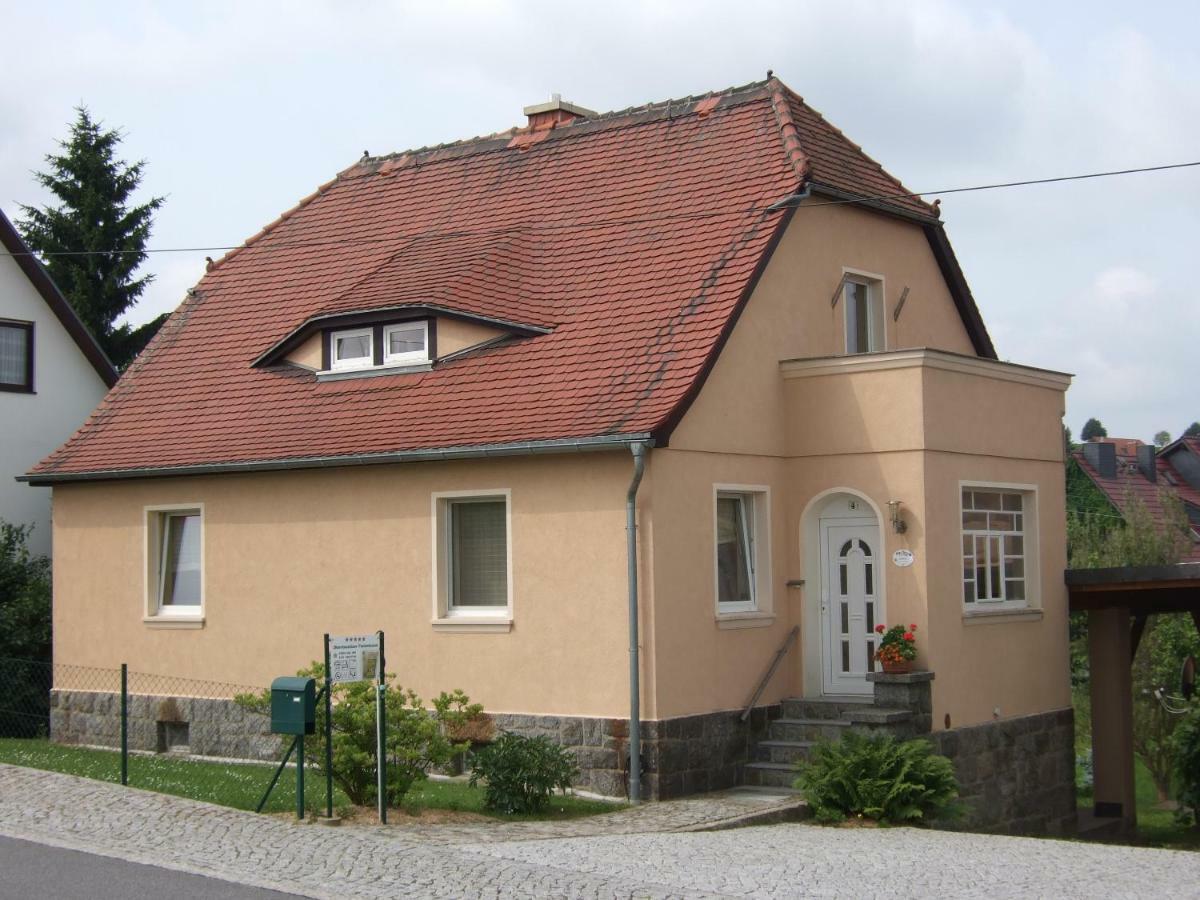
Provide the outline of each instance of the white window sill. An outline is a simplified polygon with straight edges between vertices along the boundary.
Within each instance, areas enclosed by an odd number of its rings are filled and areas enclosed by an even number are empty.
[[[354,378],[413,372],[422,372],[432,370],[432,360],[418,363],[389,364],[349,369],[340,369],[320,370],[315,373],[318,381],[334,381]]]
[[[509,616],[448,616],[441,618],[433,619],[431,624],[434,631],[469,633],[506,633],[511,631],[513,622]]]
[[[190,616],[180,615],[161,616],[144,616],[142,620],[148,627],[166,629],[196,629],[203,628],[205,623],[205,617],[201,615]]]
[[[1019,607],[972,610],[963,611],[963,619],[965,624],[993,624],[1017,622],[1034,622],[1043,620],[1043,612],[1041,608]]]
[[[744,611],[740,612],[717,613],[716,622],[718,628],[724,630],[764,627],[772,625],[776,618],[775,614],[762,611]]]

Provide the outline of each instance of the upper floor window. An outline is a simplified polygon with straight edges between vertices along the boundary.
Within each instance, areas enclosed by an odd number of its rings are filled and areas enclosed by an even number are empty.
[[[33,392],[33,323],[0,321],[0,390],[16,392]]]
[[[385,326],[384,331],[384,365],[394,364],[417,363],[427,361],[429,357],[428,348],[428,323],[424,321]]]
[[[885,349],[885,332],[882,293],[882,282],[855,275],[847,275],[844,282],[845,338],[846,354],[853,354],[881,351]]]
[[[1022,491],[965,486],[962,490],[962,529],[964,602],[968,609],[978,610],[985,606],[1026,606],[1030,595],[1027,589],[1027,555],[1032,548],[1028,546],[1028,505],[1033,501]]]
[[[370,328],[335,332],[331,334],[330,368],[334,370],[344,370],[364,368],[374,365],[373,332]]]
[[[170,617],[200,618],[203,606],[203,588],[202,509],[198,506],[190,508],[148,508],[147,513],[147,534],[150,580],[147,614],[153,618]]]

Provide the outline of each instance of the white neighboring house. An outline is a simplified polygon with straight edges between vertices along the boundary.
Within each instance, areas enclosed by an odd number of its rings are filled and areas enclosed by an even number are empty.
[[[5,215],[0,211],[0,241],[5,252],[0,257],[0,473],[0,519],[16,524],[31,524],[35,526],[28,545],[32,553],[49,555],[51,551],[51,488],[25,485],[14,480],[66,441],[87,418],[119,376],[110,362]]]

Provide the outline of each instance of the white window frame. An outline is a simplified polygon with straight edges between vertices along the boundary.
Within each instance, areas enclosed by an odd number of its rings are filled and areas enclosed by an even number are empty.
[[[488,489],[434,492],[431,496],[432,511],[433,607],[433,623],[435,630],[491,631],[507,631],[511,629],[514,605],[513,540],[511,488],[494,488]],[[454,607],[452,601],[452,542],[450,509],[452,504],[472,501],[485,502],[503,501],[505,506],[507,595],[505,604],[488,607]]]
[[[330,371],[355,371],[375,367],[374,328],[369,326],[364,328],[345,329],[329,332]],[[340,361],[337,356],[338,338],[365,336],[368,338],[368,355],[364,358],[357,358],[345,361]]]
[[[168,623],[182,625],[203,624],[207,600],[206,581],[206,533],[204,503],[181,503],[177,504],[145,506],[143,512],[144,532],[145,611],[144,621],[151,623]],[[199,517],[200,529],[200,603],[195,605],[162,605],[162,596],[165,574],[163,569],[164,543],[167,533],[166,523],[169,517],[195,514]]]
[[[383,327],[383,365],[387,366],[398,365],[407,365],[428,362],[430,358],[429,351],[429,325],[428,320],[418,320],[392,323]],[[404,330],[410,330],[415,326],[419,326],[423,334],[423,350],[395,354],[389,353],[390,343],[390,335],[393,331]]]
[[[841,300],[843,307],[843,326],[844,352],[848,355],[860,355],[865,353],[886,351],[888,347],[887,334],[885,296],[885,280],[882,275],[851,268],[844,267]],[[868,349],[850,350],[851,336],[856,331],[852,327],[851,318],[854,313],[848,294],[848,286],[852,283],[866,287],[868,294],[869,319],[868,324]]]
[[[713,605],[718,620],[769,617],[773,608],[771,568],[771,514],[770,487],[763,485],[722,483],[713,485],[712,500],[712,515]],[[718,500],[728,497],[742,498],[748,526],[746,536],[748,547],[744,549],[750,564],[751,601],[722,603],[720,599],[720,567],[717,549],[719,540],[719,523]]]
[[[959,599],[965,616],[985,616],[989,614],[1014,610],[1040,610],[1040,574],[1039,507],[1038,486],[1031,484],[976,481],[960,481],[958,485],[957,504],[958,514],[956,534]],[[993,532],[997,536],[1018,534],[1022,536],[1025,597],[1019,600],[999,599],[976,600],[968,604],[964,595],[963,563],[965,558],[963,550],[963,537],[969,533],[973,535],[981,533],[973,530],[969,532],[963,528],[964,507],[961,494],[967,489],[1021,494],[1023,527],[1020,532]],[[1001,587],[1006,592],[1005,578],[1001,575]]]

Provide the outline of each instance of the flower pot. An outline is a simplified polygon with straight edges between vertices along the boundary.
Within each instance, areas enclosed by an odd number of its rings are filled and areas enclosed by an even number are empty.
[[[913,661],[909,660],[892,661],[888,660],[881,660],[883,672],[886,674],[905,674],[910,673],[913,669]]]

